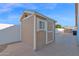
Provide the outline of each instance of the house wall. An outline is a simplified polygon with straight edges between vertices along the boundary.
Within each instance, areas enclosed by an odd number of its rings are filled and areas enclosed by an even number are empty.
[[[27,46],[33,49],[33,45],[34,35],[34,16],[32,16],[28,18],[27,17],[24,19],[25,20],[21,22],[21,35],[22,41],[26,43],[26,47]]]
[[[21,41],[20,34],[20,26],[13,26],[6,28],[2,30],[0,30],[0,45],[7,44],[15,42]]]
[[[77,13],[77,18],[78,22],[77,20],[78,27],[77,34],[77,42],[79,46],[79,4],[78,4],[76,10],[77,8],[78,15]]]
[[[77,24],[78,20],[78,16],[77,18],[78,14],[78,3],[75,3],[75,26],[78,26],[78,22]]]

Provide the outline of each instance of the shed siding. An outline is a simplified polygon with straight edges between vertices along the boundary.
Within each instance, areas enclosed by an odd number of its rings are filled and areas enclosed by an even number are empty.
[[[27,19],[23,21],[21,26],[22,28],[22,33],[21,31],[22,35],[22,41],[24,41],[27,45],[28,46],[32,48],[33,50],[33,45],[34,33],[34,16],[32,16]]]
[[[46,43],[46,31],[42,30],[37,31],[39,30],[37,30],[36,35],[36,48],[39,49],[44,47]],[[37,17],[36,19],[38,20],[36,21],[40,20],[44,20],[44,19]],[[39,27],[35,28],[38,29],[38,28]],[[37,22],[37,23],[38,23],[39,22]]]
[[[53,35],[52,33],[53,39],[54,42],[55,38],[55,22],[52,22],[52,26],[53,28],[52,29],[53,33],[52,31]]]
[[[47,32],[42,31],[38,31],[37,33],[37,37],[35,38],[37,38],[36,43],[36,48],[39,49],[44,47],[46,43],[46,35],[45,37],[46,33]]]

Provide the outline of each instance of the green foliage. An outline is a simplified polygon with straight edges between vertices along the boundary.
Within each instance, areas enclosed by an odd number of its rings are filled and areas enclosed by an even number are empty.
[[[62,28],[62,26],[58,24],[57,23],[56,28]]]

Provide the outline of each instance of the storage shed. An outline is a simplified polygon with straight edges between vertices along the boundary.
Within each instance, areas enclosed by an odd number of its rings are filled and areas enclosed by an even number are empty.
[[[55,39],[55,23],[56,21],[40,13],[33,10],[28,10],[24,11],[24,13],[22,15],[21,20],[20,18],[21,24],[21,38],[26,44],[27,42],[27,45],[31,48],[35,50],[37,50],[41,48],[42,48],[48,44],[53,42]]]

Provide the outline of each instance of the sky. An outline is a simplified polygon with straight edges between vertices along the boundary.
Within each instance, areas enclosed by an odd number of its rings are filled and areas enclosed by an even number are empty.
[[[57,21],[57,23],[62,25],[63,26],[74,26],[75,24],[75,7],[74,3],[24,3],[26,4],[22,3],[24,4],[20,3],[0,3],[0,23],[16,24],[18,24],[20,23],[20,17],[23,13],[25,10],[30,9],[35,10],[42,14],[51,18]]]

